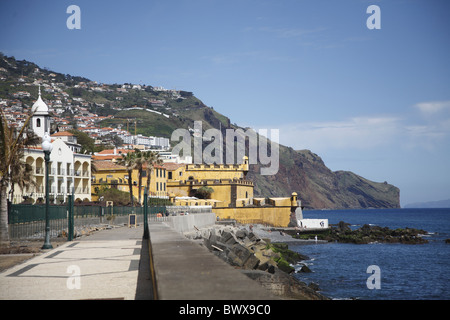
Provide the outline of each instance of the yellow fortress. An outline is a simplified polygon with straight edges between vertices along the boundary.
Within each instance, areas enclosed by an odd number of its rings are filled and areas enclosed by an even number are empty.
[[[242,164],[229,165],[225,164],[188,164],[164,163],[154,169],[152,173],[149,194],[155,196],[161,196],[169,198],[174,205],[181,206],[211,206],[218,220],[231,219],[241,223],[259,223],[279,227],[297,226],[297,221],[301,216],[301,206],[295,192],[289,197],[279,197],[254,198],[254,183],[246,178],[249,168],[248,158],[244,157]],[[93,176],[92,185],[93,199],[96,199],[95,194],[100,186],[108,186],[129,192],[128,181],[128,173],[125,167],[115,163],[111,161],[94,161],[97,171]],[[137,182],[138,178],[138,170],[133,170],[132,176],[133,194],[137,199],[139,190]],[[202,198],[198,197],[201,189],[210,191]],[[146,184],[147,177],[143,177],[141,192],[143,195],[143,189]]]
[[[171,200],[175,205],[193,206],[200,205],[211,205],[213,211],[219,220],[232,219],[240,223],[259,223],[279,227],[297,226],[297,220],[302,219],[301,203],[298,199],[298,195],[294,192],[290,197],[280,197],[254,198],[254,183],[246,178],[249,168],[248,158],[244,157],[242,164],[233,165],[219,164],[221,165],[191,164],[185,165],[181,164],[165,163],[164,166],[168,173],[167,189]],[[203,187],[213,188],[210,199],[200,200],[191,197],[195,195],[197,190]]]

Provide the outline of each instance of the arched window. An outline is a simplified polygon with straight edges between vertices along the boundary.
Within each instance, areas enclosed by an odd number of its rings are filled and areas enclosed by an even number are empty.
[[[41,120],[39,117],[36,121],[36,127],[41,127]]]

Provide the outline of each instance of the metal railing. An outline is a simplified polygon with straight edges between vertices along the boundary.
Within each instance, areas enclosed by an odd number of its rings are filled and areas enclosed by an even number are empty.
[[[128,223],[128,216],[136,213],[138,225],[144,221],[144,207],[118,206],[112,206],[108,207],[97,205],[58,205],[51,205],[49,208],[50,233],[50,237],[53,238],[64,236],[65,238],[69,233],[69,226],[71,226],[73,235],[73,228],[82,226],[107,224],[108,225],[123,225]],[[8,219],[10,239],[43,239],[45,234],[45,205],[15,204],[9,204],[8,209]],[[164,203],[154,204],[148,206],[148,221],[167,221],[170,217]],[[73,223],[69,224],[70,218],[69,213],[71,209],[73,213]]]

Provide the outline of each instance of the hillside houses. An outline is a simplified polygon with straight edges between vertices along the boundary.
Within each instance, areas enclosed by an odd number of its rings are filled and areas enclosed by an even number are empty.
[[[79,77],[65,75],[37,67],[18,72],[18,64],[13,60],[1,54],[0,59],[0,73],[5,94],[0,98],[0,106],[10,121],[16,125],[22,124],[34,101],[37,97],[37,87],[41,90],[43,100],[49,108],[51,116],[50,125],[53,133],[62,132],[74,129],[84,132],[94,139],[98,145],[115,145],[122,140],[124,145],[135,146],[144,149],[152,149],[167,150],[170,146],[168,138],[135,134],[122,130],[120,124],[116,127],[101,127],[100,121],[114,118],[113,115],[100,115],[102,108],[118,111],[137,109],[144,110],[169,119],[173,112],[164,113],[160,110],[166,106],[168,100],[179,97],[179,91],[131,83],[109,85]],[[151,97],[144,94],[139,104],[126,105],[132,95],[137,92],[159,92]]]

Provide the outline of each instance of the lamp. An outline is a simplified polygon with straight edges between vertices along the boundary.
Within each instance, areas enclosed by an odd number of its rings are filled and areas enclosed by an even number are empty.
[[[51,249],[53,248],[50,242],[50,237],[49,214],[49,170],[50,154],[54,146],[51,143],[51,139],[49,134],[45,133],[42,139],[42,148],[44,152],[44,157],[46,170],[45,179],[46,200],[45,211],[45,240],[42,249]]]
[[[45,133],[43,138],[42,139],[42,149],[44,150],[44,154],[46,152],[48,152],[48,156],[49,156],[53,148],[53,145],[51,143],[51,139],[48,133]],[[47,153],[46,154],[47,156]]]

